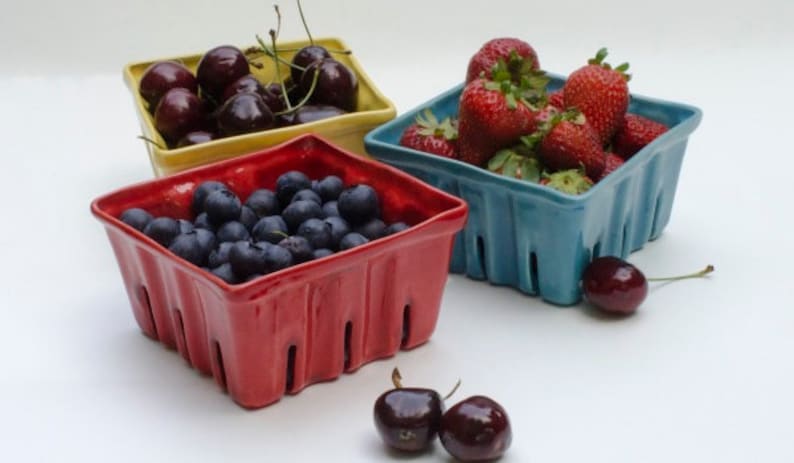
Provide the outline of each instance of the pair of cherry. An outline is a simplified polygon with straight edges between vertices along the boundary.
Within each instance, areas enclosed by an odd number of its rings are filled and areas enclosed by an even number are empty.
[[[511,444],[512,432],[507,414],[502,406],[490,398],[480,395],[469,397],[456,404],[445,412],[444,401],[450,397],[457,389],[460,383],[456,384],[452,391],[442,398],[437,391],[425,388],[402,387],[400,372],[396,367],[392,373],[392,381],[395,388],[385,392],[376,401],[374,407],[374,419],[376,427],[384,443],[394,449],[407,452],[419,452],[428,449],[438,434],[443,447],[454,457],[463,462],[491,460],[501,457]]]

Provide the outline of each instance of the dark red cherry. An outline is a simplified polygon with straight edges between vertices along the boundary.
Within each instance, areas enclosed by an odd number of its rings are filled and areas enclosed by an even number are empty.
[[[648,278],[635,266],[618,257],[610,256],[602,256],[592,260],[585,269],[582,276],[581,284],[584,295],[590,304],[606,312],[619,315],[629,315],[634,313],[648,295],[648,281],[670,281],[702,277],[714,271],[714,267],[710,265],[697,272],[680,276],[656,278]]]
[[[611,256],[602,256],[594,259],[586,268],[582,276],[582,289],[587,300],[596,307],[611,313],[628,315],[634,313],[647,296],[648,286],[646,277],[638,268],[622,259]]]
[[[306,104],[293,112],[280,115],[279,118],[281,125],[295,125],[307,123],[332,117],[346,114],[347,112],[337,107],[328,105],[322,105]]]
[[[291,69],[291,74],[293,81],[298,82],[300,79],[303,72],[308,66],[317,61],[320,61],[326,58],[331,58],[330,53],[323,47],[319,45],[309,45],[300,49],[293,57],[291,62],[294,66]]]
[[[249,133],[269,129],[275,126],[275,118],[272,112],[258,94],[254,93],[242,93],[233,96],[225,102],[218,112],[217,120],[218,126],[222,134],[227,135],[235,135]]]
[[[196,94],[185,88],[173,88],[164,94],[157,106],[154,116],[156,128],[168,143],[173,143],[184,137],[187,133],[205,128],[207,116],[203,103]]]
[[[305,96],[310,91],[315,74],[315,69],[319,72],[315,86],[309,101],[316,104],[323,104],[335,106],[349,112],[356,111],[358,95],[358,81],[356,75],[344,64],[332,58],[327,58],[323,60],[311,63],[302,74],[299,86],[301,91]]]
[[[257,93],[261,96],[269,92],[265,88],[254,75],[248,74],[241,77],[230,84],[225,88],[222,94],[222,101],[224,102],[236,94],[250,92]]]
[[[233,46],[224,45],[211,49],[204,54],[198,64],[196,76],[201,89],[215,99],[220,99],[225,88],[238,79],[251,73],[248,61],[242,51]]]
[[[214,134],[207,131],[200,130],[194,131],[188,133],[180,139],[177,143],[177,148],[199,144],[207,142],[215,139],[216,138]]]
[[[510,446],[512,439],[512,431],[507,414],[501,405],[491,399],[484,396],[472,396],[458,403],[449,409],[442,417],[439,435],[442,445],[452,456],[463,462],[482,461],[488,461],[501,457]]]
[[[419,451],[427,449],[436,437],[440,426],[443,403],[439,394],[435,390],[420,388],[401,388],[390,390],[384,393],[376,400],[374,408],[374,419],[377,430],[385,444],[395,449],[403,451]]]
[[[373,415],[376,428],[381,438],[386,445],[397,450],[413,452],[421,451],[429,448],[438,433],[444,408],[443,400],[437,392],[431,389],[421,388],[408,388],[402,387],[399,370],[395,368],[392,373],[392,378],[395,388],[385,392],[378,397],[374,405]]]
[[[194,93],[198,93],[198,85],[195,77],[189,69],[183,65],[179,63],[171,61],[162,61],[151,64],[143,73],[139,84],[139,92],[143,98],[149,105],[149,110],[153,112],[162,96],[169,90],[173,88],[184,88]]]

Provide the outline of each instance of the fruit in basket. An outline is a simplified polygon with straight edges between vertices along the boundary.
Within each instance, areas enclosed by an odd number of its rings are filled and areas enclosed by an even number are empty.
[[[714,271],[714,267],[710,265],[700,271],[682,276],[658,278],[646,278],[643,272],[638,268],[625,260],[612,256],[602,256],[592,260],[584,270],[581,280],[581,286],[585,297],[590,304],[607,313],[618,315],[629,315],[634,313],[648,295],[648,281],[673,281],[682,279],[703,277]]]
[[[340,216],[352,225],[357,225],[362,224],[376,217],[380,214],[380,207],[378,195],[373,188],[365,184],[359,184],[350,187],[341,192],[338,199],[337,204]]]
[[[623,158],[614,153],[608,152],[605,157],[605,165],[604,169],[601,174],[600,180],[613,172],[623,165],[625,161]]]
[[[185,147],[207,142],[215,139],[217,137],[211,132],[200,130],[196,130],[188,133],[184,136],[177,142],[176,147],[179,148]]]
[[[137,208],[131,208],[124,211],[124,213],[120,216],[120,220],[125,223],[142,232],[151,220],[153,220],[153,216],[143,209]]]
[[[306,104],[295,110],[292,114],[286,114],[281,117],[281,120],[287,125],[296,125],[308,123],[346,114],[348,112],[335,106],[324,104]]]
[[[406,128],[399,141],[400,145],[419,151],[435,154],[443,157],[458,158],[458,123],[456,118],[447,117],[440,122],[428,107],[423,112],[416,116],[415,122]]]
[[[187,134],[194,131],[204,129],[207,125],[207,115],[204,104],[197,95],[184,88],[173,88],[164,94],[157,105],[154,115],[155,127],[168,143],[175,143]]]
[[[540,69],[539,61],[535,50],[525,41],[515,38],[495,38],[485,43],[471,58],[468,65],[466,77],[466,84],[474,80],[490,73],[494,66],[501,60],[507,63],[514,68],[518,68],[528,63],[532,69]]]
[[[229,45],[223,45],[211,49],[202,56],[197,66],[196,77],[202,91],[206,93],[218,103],[225,89],[238,79],[251,73],[248,60],[243,52],[236,47]]]
[[[605,154],[597,136],[587,120],[577,110],[569,110],[554,116],[531,135],[522,138],[523,142],[537,153],[538,158],[546,169],[553,172],[584,167],[587,176],[593,179],[599,179],[605,165]]]
[[[321,61],[327,58],[331,58],[331,55],[325,47],[313,43],[303,47],[295,53],[291,61],[292,65],[290,70],[293,83],[294,82],[299,82],[305,69],[307,69],[312,63]]]
[[[271,95],[271,92],[252,74],[248,74],[243,76],[226,86],[222,94],[221,102],[224,102],[233,96],[242,93],[255,93],[264,99],[267,95]]]
[[[275,127],[276,122],[275,117],[270,109],[261,97],[255,93],[249,92],[247,93],[238,93],[227,100],[220,109],[217,116],[217,120],[218,126],[222,134],[229,136],[238,135],[264,130]]]
[[[631,78],[625,72],[629,66],[627,62],[613,68],[603,61],[607,54],[607,50],[603,48],[597,52],[595,57],[589,60],[587,65],[578,69],[570,74],[564,86],[564,103],[566,108],[576,108],[583,113],[597,134],[602,145],[606,145],[615,133],[623,120],[627,110],[630,98],[627,81]]]
[[[138,208],[126,209],[120,216],[123,222],[143,232],[176,255],[212,273],[230,284],[240,283],[297,264],[358,246],[391,233],[407,229],[408,225],[402,222],[387,224],[382,220],[377,192],[364,183],[346,187],[342,179],[334,174],[313,181],[301,171],[287,171],[276,179],[275,191],[265,188],[255,189],[247,196],[244,205],[227,184],[213,180],[201,182],[193,190],[190,205],[193,221],[168,217],[153,218],[148,211]],[[358,219],[356,232],[348,221],[336,214],[326,213],[336,211],[337,199],[341,199],[349,215]]]
[[[160,61],[152,64],[144,71],[141,77],[139,85],[139,92],[142,97],[148,104],[151,112],[155,110],[157,104],[163,95],[173,88],[184,88],[195,94],[198,93],[198,85],[196,79],[191,71],[183,65],[174,61]]]
[[[578,169],[568,169],[570,170],[559,171],[551,173],[545,173],[538,183],[561,192],[573,195],[578,195],[587,191],[593,186],[593,182],[585,173]]]
[[[517,83],[504,61],[499,61],[493,70],[491,76],[478,78],[467,84],[461,95],[459,103],[459,155],[461,160],[477,166],[482,166],[499,150],[514,145],[520,137],[534,132],[537,127],[536,116],[545,100],[545,89],[548,79],[539,72],[527,70]]]
[[[668,130],[666,125],[636,114],[626,113],[612,140],[612,147],[613,151],[624,159],[628,159],[645,146],[664,133]]]
[[[490,398],[483,396],[472,396],[456,404],[443,414],[440,425],[439,437],[443,446],[452,456],[461,461],[467,462],[478,461],[488,461],[500,458],[511,445],[512,433],[510,422],[507,414],[502,406]]]
[[[315,104],[319,104],[335,106],[345,111],[353,111],[357,108],[358,94],[358,80],[355,74],[344,64],[333,58],[328,58],[312,63],[304,70],[298,83],[302,95],[308,95],[314,83],[314,88],[308,100]]]

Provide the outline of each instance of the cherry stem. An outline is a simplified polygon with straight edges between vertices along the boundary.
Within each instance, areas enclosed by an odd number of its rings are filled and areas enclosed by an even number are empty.
[[[697,272],[685,275],[671,277],[651,278],[645,278],[649,281],[675,281],[684,279],[697,278],[702,277],[707,275],[715,270],[714,266],[709,264],[703,269]]]
[[[166,148],[156,141],[143,135],[138,135],[137,138],[142,140],[155,146],[162,150],[165,150]]]
[[[296,111],[305,105],[310,99],[316,87],[318,81],[319,75],[319,67],[315,67],[314,74],[311,86],[310,87],[306,94],[295,106],[283,111],[277,112],[273,114],[276,116],[287,114]],[[283,82],[282,83],[282,92],[286,92]],[[283,93],[285,100],[288,100],[286,93]]]
[[[282,92],[282,96],[285,102],[288,111],[292,111],[292,106],[288,98],[286,86],[282,80],[281,75],[280,68],[278,64],[278,58],[276,48],[276,37],[277,39],[276,31],[270,28],[269,33],[271,38],[271,42],[273,47],[273,55],[275,62],[276,73],[277,79],[281,84]]]
[[[287,60],[278,57],[276,52],[269,49],[268,45],[265,44],[263,39],[258,35],[256,35],[256,39],[259,45],[259,49],[256,51],[262,52],[267,55],[286,65],[292,67],[296,67],[292,63]]]
[[[451,397],[457,390],[460,386],[461,385],[461,381],[459,378],[458,380],[452,389],[448,394],[444,396],[442,400],[445,401]]]
[[[280,35],[281,26],[282,22],[282,18],[278,4],[273,4],[274,8],[277,18],[277,23],[276,36]]]
[[[314,44],[313,38],[307,25],[300,0],[296,0],[297,5],[302,23],[305,30],[309,39],[310,44],[313,46]]]
[[[395,367],[392,372],[391,378],[392,382],[395,387],[395,388],[399,389],[403,388],[403,386],[401,382],[402,378],[402,377],[397,367]]]

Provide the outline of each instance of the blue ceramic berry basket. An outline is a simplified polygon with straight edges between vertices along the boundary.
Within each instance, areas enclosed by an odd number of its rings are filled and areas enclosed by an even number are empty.
[[[702,112],[695,107],[633,95],[629,111],[665,123],[670,129],[635,155],[620,168],[582,195],[573,196],[536,184],[501,176],[465,163],[405,148],[399,145],[400,135],[421,110],[428,107],[440,118],[456,115],[463,85],[458,85],[426,103],[377,128],[365,136],[365,148],[371,156],[401,169],[438,188],[462,198],[469,204],[470,211],[466,227],[456,236],[450,270],[499,285],[508,285],[557,305],[577,304],[581,297],[579,282],[583,269],[592,258],[603,255],[626,256],[659,236],[669,220],[688,137],[700,123]],[[560,88],[565,81],[561,76],[551,74],[550,90]]]

